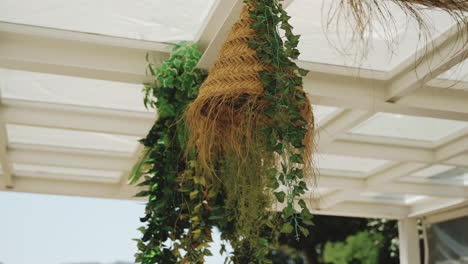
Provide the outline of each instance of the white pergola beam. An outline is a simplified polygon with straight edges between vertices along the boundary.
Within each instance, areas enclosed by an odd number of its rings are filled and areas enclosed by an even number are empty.
[[[368,184],[366,178],[356,178],[340,176],[327,176],[321,175],[317,182],[317,188],[323,188],[338,189],[348,191],[353,191],[357,194],[364,192],[379,192],[393,194],[404,194],[454,198],[468,198],[468,187],[463,186],[436,184],[438,183],[423,183],[401,182],[388,182],[381,184]]]
[[[408,175],[413,172],[421,169],[428,166],[426,164],[416,163],[401,163],[381,172],[375,174],[367,178],[366,181],[368,185],[374,185],[383,184],[387,182],[391,182]]]
[[[4,122],[0,122],[0,166],[1,164],[3,183],[4,187],[8,188],[12,188],[14,187],[13,178],[13,172],[10,160],[9,153],[7,153],[7,147],[8,143],[6,127]]]
[[[240,16],[244,2],[237,0],[222,0],[223,2],[217,6],[209,24],[206,30],[207,33],[202,34],[200,45],[202,49],[206,46],[206,48],[202,57],[198,63],[197,67],[208,71],[218,56],[221,48],[230,31],[231,28]],[[207,46],[206,43],[209,38],[208,36],[211,36],[211,40]],[[217,25],[222,25],[219,27],[215,26]]]
[[[418,224],[417,219],[401,219],[398,224],[399,234],[400,264],[410,264],[421,263],[420,254],[420,246],[418,228]]]
[[[327,149],[329,144],[330,144],[339,137],[347,132],[355,126],[371,117],[373,114],[367,111],[357,110],[346,110],[333,119],[329,121],[323,126],[320,127],[316,133],[317,143],[319,150],[323,149]]]
[[[414,205],[411,206],[409,217],[413,217],[413,218],[425,216],[432,214],[437,213],[441,211],[467,203],[468,199],[458,198],[429,198],[425,202]]]
[[[373,113],[380,112],[385,112],[399,114],[446,119],[451,120],[468,121],[468,107],[465,102],[468,100],[468,92],[459,91],[450,89],[419,89],[416,94],[410,96],[409,100],[404,99],[396,103],[390,103],[385,101],[385,82],[363,78],[344,76],[340,76],[315,72],[311,72],[308,76],[304,78],[304,89],[311,98],[312,105],[324,105]],[[450,104],[453,100],[456,104]]]
[[[308,208],[311,208],[311,213],[318,215],[329,215],[351,217],[381,218],[392,219],[402,219],[407,217],[409,210],[408,206],[395,205],[383,203],[367,203],[348,201],[337,204],[329,208],[322,209],[316,207],[317,202],[315,200],[305,199]],[[278,211],[284,208],[285,204],[276,204],[272,209]]]
[[[387,90],[386,101],[391,102],[396,102],[406,95],[421,87],[439,75],[465,60],[468,56],[468,48],[465,46],[467,37],[465,33],[466,29],[462,28],[460,31],[449,29],[440,39],[444,38],[445,40],[440,45],[432,44],[429,52],[425,49],[419,52],[417,52],[415,56],[421,56],[419,55],[422,51],[425,55],[409,65],[402,71],[393,78],[390,81],[387,85]]]
[[[149,77],[145,75],[147,64],[145,58],[149,51],[157,61],[168,57],[167,50],[161,51],[159,44],[155,44],[151,47],[148,43],[140,46],[131,44],[125,45],[125,41],[120,45],[116,45],[121,39],[110,41],[97,41],[102,36],[93,35],[94,40],[89,40],[90,34],[32,27],[28,27],[29,30],[21,30],[11,29],[8,24],[2,23],[0,27],[0,67],[11,69],[55,74],[132,83],[142,83],[152,81]],[[83,41],[76,40],[83,36]],[[107,39],[112,37],[102,37],[102,39]],[[151,48],[159,50],[154,52]],[[19,25],[12,25],[16,28]],[[62,33],[64,37],[59,37]]]
[[[8,151],[12,163],[17,163],[47,166],[78,168],[102,170],[121,171],[130,171],[133,165],[133,159],[130,157],[118,157],[116,156],[112,157],[105,155],[101,155],[83,154],[49,150],[37,150],[25,148],[23,149],[13,148]]]
[[[436,149],[435,154],[435,159],[438,161],[444,161],[457,156],[464,153],[468,151],[468,135],[465,136],[459,139],[455,140]],[[468,165],[468,160],[467,163]]]
[[[152,51],[156,51],[164,53],[170,53],[172,44],[159,42],[132,39],[98,34],[74,31],[29,25],[5,22],[0,22],[0,32],[5,32],[18,34],[35,36],[45,38],[67,40],[110,46]]]
[[[334,206],[345,201],[350,199],[351,198],[357,194],[354,190],[339,190],[327,195],[323,197],[318,200],[317,208],[320,209],[326,209]]]
[[[378,80],[388,80],[389,76],[387,72],[383,71],[373,70],[361,68],[354,68],[341,65],[337,65],[320,63],[316,62],[296,60],[296,64],[300,67],[306,69],[314,73],[331,74],[337,76],[344,76],[356,78],[362,78]]]
[[[68,180],[50,179],[29,178],[23,177],[18,177],[14,191],[20,192],[61,195],[85,197],[92,197],[113,199],[136,200],[143,200],[140,198],[135,198],[133,197],[138,191],[137,187],[130,186],[124,193],[118,184],[99,183],[72,181]],[[0,188],[0,190],[5,190],[5,188]]]
[[[318,147],[318,151],[321,153],[339,155],[343,155],[360,157],[369,158],[408,162],[434,163],[434,152],[431,150],[420,148],[389,145],[371,143],[336,140],[325,148]]]
[[[0,180],[0,185],[4,185],[4,187],[9,188],[13,188],[14,185],[13,180],[13,172],[12,165],[10,161],[9,153],[7,151],[8,141],[8,137],[6,127],[6,123],[2,116],[4,110],[0,108],[0,162],[2,173],[2,180]],[[0,90],[0,103],[2,103],[2,95]]]
[[[1,116],[6,123],[54,128],[67,129],[105,133],[135,136],[144,136],[151,127],[156,117],[155,113],[136,112],[119,110],[103,109],[81,106],[79,107],[75,106],[58,104],[34,102],[18,100],[3,100],[1,107]]]
[[[407,217],[409,211],[409,207],[407,206],[394,205],[381,203],[367,203],[347,201],[335,205],[325,210],[313,210],[312,213],[317,214],[334,215],[338,216],[359,217],[375,218],[398,219],[403,219]]]

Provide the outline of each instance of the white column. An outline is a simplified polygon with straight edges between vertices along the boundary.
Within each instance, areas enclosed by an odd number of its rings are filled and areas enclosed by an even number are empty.
[[[400,260],[400,264],[421,264],[420,251],[420,247],[419,240],[417,219],[412,219],[408,218],[399,221],[399,242]]]

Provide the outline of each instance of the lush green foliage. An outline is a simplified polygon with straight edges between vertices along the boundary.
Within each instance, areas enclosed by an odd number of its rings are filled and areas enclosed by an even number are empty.
[[[379,233],[373,233],[364,231],[347,237],[345,242],[328,242],[325,246],[323,255],[325,263],[342,264],[348,264],[352,263],[361,264],[375,264],[379,263],[379,253],[382,247],[383,236]]]
[[[139,252],[136,256],[136,261],[145,264],[160,263],[175,263],[182,259],[188,259],[187,262],[194,263],[203,262],[203,256],[210,254],[205,243],[211,241],[211,233],[204,230],[210,230],[209,224],[198,220],[194,214],[192,218],[186,217],[189,211],[196,209],[199,215],[203,215],[207,211],[197,205],[203,202],[200,190],[204,188],[202,180],[191,178],[197,165],[187,161],[180,155],[185,151],[186,134],[184,123],[179,122],[187,104],[197,96],[199,86],[204,78],[204,73],[195,67],[201,55],[194,44],[183,43],[174,47],[171,57],[158,67],[149,64],[149,71],[156,79],[155,84],[147,84],[144,89],[145,97],[144,102],[147,107],[157,108],[159,116],[157,121],[148,134],[141,142],[145,147],[145,154],[140,162],[136,164],[130,179],[131,183],[137,182],[143,173],[145,179],[138,185],[145,188],[135,196],[147,196],[146,215],[140,220],[148,224],[139,229],[143,234],[142,238],[137,240]],[[179,248],[187,251],[185,256],[180,255]],[[174,241],[174,245],[167,243],[168,239]],[[193,243],[199,243],[198,247],[193,247]],[[182,184],[179,179],[187,179]],[[195,254],[193,248],[198,250]],[[187,234],[186,230],[192,231]]]
[[[302,86],[302,76],[306,75],[307,71],[297,66],[292,59],[297,59],[299,52],[297,48],[300,36],[292,34],[292,27],[289,23],[289,17],[282,5],[282,1],[260,0],[249,0],[245,2],[256,2],[256,9],[250,13],[254,21],[252,28],[257,32],[257,38],[249,42],[250,47],[257,50],[257,54],[262,62],[271,66],[273,70],[260,72],[261,79],[264,86],[264,99],[269,103],[264,113],[271,122],[264,126],[264,135],[268,140],[266,150],[277,153],[281,160],[281,166],[279,170],[274,169],[271,173],[279,177],[272,177],[270,187],[274,190],[282,186],[286,186],[286,191],[278,191],[274,193],[280,203],[286,202],[286,206],[282,212],[283,223],[280,230],[284,233],[294,233],[298,240],[300,232],[306,236],[310,235],[307,226],[312,224],[312,216],[304,200],[300,198],[308,189],[306,183],[303,179],[305,175],[304,168],[308,168],[310,160],[304,158],[307,154],[307,149],[314,146],[305,146],[305,140],[310,132],[310,120],[304,117],[303,110],[311,107],[304,91],[297,88]],[[285,33],[285,40],[279,35],[278,27]],[[297,211],[294,205],[297,200],[302,211]]]
[[[188,104],[195,99],[205,74],[195,67],[201,55],[195,46],[185,43],[175,46],[170,58],[158,67],[150,64],[148,70],[155,78],[155,83],[146,85],[144,105],[158,110],[159,117],[147,136],[141,140],[146,149],[142,158],[135,166],[129,181],[135,183],[144,178],[139,184],[145,189],[136,195],[148,197],[146,215],[140,220],[148,225],[140,228],[144,236],[137,240],[139,252],[135,260],[144,264],[195,263],[204,263],[205,257],[210,255],[211,230],[215,226],[219,228],[224,239],[230,242],[234,249],[230,261],[236,263],[273,263],[269,258],[274,252],[277,236],[276,229],[285,234],[293,234],[296,239],[309,234],[307,226],[312,224],[312,216],[301,196],[308,190],[304,178],[308,164],[306,141],[310,121],[303,114],[309,103],[302,89],[302,76],[308,72],[296,66],[292,59],[296,59],[299,53],[297,47],[299,36],[292,34],[292,28],[280,1],[255,0],[244,0],[256,3],[256,9],[250,13],[254,21],[252,27],[257,33],[257,38],[248,44],[254,48],[262,62],[274,70],[259,72],[265,89],[264,99],[268,104],[264,115],[270,121],[261,128],[262,137],[268,139],[265,151],[271,154],[262,156],[253,155],[248,157],[249,162],[239,163],[219,160],[220,173],[235,175],[240,171],[244,174],[255,176],[261,174],[269,177],[245,177],[241,179],[224,175],[225,182],[219,185],[207,184],[207,180],[200,171],[196,158],[196,149],[187,149],[187,135],[183,114]],[[268,212],[271,198],[262,186],[267,186],[270,191],[274,191],[274,198],[286,206],[278,216]],[[265,161],[265,156],[276,157],[280,160],[280,169],[270,166],[266,171]],[[242,194],[242,199],[228,199],[230,194]],[[285,41],[278,33],[278,26],[285,32]],[[227,190],[225,186],[239,186],[237,190]],[[249,227],[238,231],[237,226]],[[281,185],[285,190],[277,191]],[[295,209],[296,202],[301,209]]]

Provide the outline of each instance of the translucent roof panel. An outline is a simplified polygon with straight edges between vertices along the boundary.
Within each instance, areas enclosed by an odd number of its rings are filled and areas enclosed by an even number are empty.
[[[138,146],[137,137],[90,132],[50,128],[39,127],[19,125],[7,124],[7,131],[9,143],[13,144],[17,143],[22,144],[30,144],[47,146],[64,147],[80,149],[107,151],[127,153],[134,153]]]
[[[137,111],[147,111],[143,105],[142,85],[115,82],[58,75],[4,69],[0,69],[0,90],[3,98],[27,100],[51,103],[67,104],[85,106]]]
[[[416,178],[423,178],[434,182],[447,183],[452,183],[457,184],[468,185],[468,168],[457,167],[453,166],[441,165],[433,165],[433,166],[423,169],[412,174],[411,177]]]
[[[389,161],[385,160],[375,159],[356,157],[344,156],[325,154],[319,154],[321,153],[315,155],[315,165],[318,167],[320,171],[324,170],[341,171],[347,171],[361,173],[369,173],[387,164]]]
[[[387,113],[377,113],[376,115],[352,129],[349,133],[373,136],[377,136],[425,141],[431,142],[435,142],[462,130],[468,127],[468,122],[456,121],[422,117],[418,117],[403,115],[399,115]]]
[[[164,42],[177,42],[183,40],[194,40],[203,26],[205,20],[211,9],[215,0],[193,0],[189,1],[183,0],[141,0],[137,1],[129,0],[79,0],[73,1],[51,0],[32,1],[28,0],[1,0],[0,5],[0,21],[25,24],[106,35],[141,40]]]
[[[372,49],[366,49],[367,53],[363,52],[365,47],[362,42],[351,45],[353,40],[352,33],[355,26],[349,23],[349,19],[343,19],[341,24],[326,29],[327,21],[329,17],[329,11],[334,9],[339,1],[331,0],[295,0],[288,8],[289,13],[295,33],[302,35],[299,48],[301,52],[300,60],[336,65],[341,65],[364,68],[382,71],[389,71],[412,55],[417,48],[421,48],[423,44],[419,38],[418,29],[414,23],[410,23],[402,11],[394,4],[389,1],[388,6],[394,16],[395,26],[395,31],[391,38],[383,31],[382,27],[377,26],[374,32],[370,33],[367,41],[372,45]],[[427,21],[436,21],[435,27],[431,28],[432,36],[436,37],[450,28],[453,22],[451,18],[442,12],[434,10],[426,10],[426,17]],[[367,54],[367,60],[361,60],[358,51],[362,54]],[[389,49],[390,42],[399,44],[395,48]]]
[[[35,177],[50,178],[54,179],[77,180],[94,181],[98,182],[115,183],[119,182],[122,172],[116,171],[99,170],[95,170],[75,168],[71,168],[57,167],[37,165],[23,164],[13,164],[13,168],[17,176]]]

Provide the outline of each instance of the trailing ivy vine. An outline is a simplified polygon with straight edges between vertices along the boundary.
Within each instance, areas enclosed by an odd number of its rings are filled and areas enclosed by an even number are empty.
[[[205,192],[204,179],[195,177],[196,162],[184,158],[182,154],[185,150],[186,140],[186,131],[181,118],[187,104],[197,96],[199,87],[205,77],[205,73],[195,67],[201,55],[195,44],[182,43],[174,47],[170,58],[157,67],[149,63],[148,70],[155,79],[154,83],[145,85],[144,106],[158,109],[158,119],[146,137],[140,141],[145,147],[145,153],[135,166],[129,179],[130,183],[135,183],[143,176],[144,180],[137,185],[145,188],[135,196],[149,198],[145,209],[146,215],[140,221],[147,224],[139,229],[143,234],[142,239],[136,239],[139,251],[136,255],[136,261],[144,264],[194,263],[203,263],[205,255],[210,255],[207,243],[211,241],[211,226],[206,220],[206,213],[211,210],[209,203],[209,194]],[[185,255],[181,253],[180,249],[185,250]]]
[[[262,63],[272,66],[273,70],[260,72],[261,79],[264,86],[264,98],[268,103],[264,113],[271,122],[264,126],[265,137],[269,139],[266,148],[280,156],[280,169],[275,173],[279,176],[273,184],[273,188],[277,189],[281,186],[286,186],[286,191],[281,190],[274,193],[280,203],[286,202],[286,206],[282,211],[283,224],[281,228],[282,233],[294,233],[298,240],[300,232],[306,236],[310,235],[307,226],[312,224],[312,215],[306,205],[305,200],[300,198],[308,189],[303,177],[307,174],[312,174],[310,169],[311,163],[309,149],[313,147],[313,143],[309,134],[313,129],[313,116],[308,116],[303,113],[311,107],[306,95],[302,88],[302,77],[307,75],[308,71],[297,66],[293,60],[298,58],[300,53],[297,47],[300,36],[292,33],[293,28],[289,23],[289,17],[282,4],[282,0],[246,0],[245,2],[255,2],[256,8],[250,13],[255,22],[251,25],[257,35],[256,40],[251,40],[249,44],[251,48],[256,50]],[[296,199],[301,211],[295,210]],[[284,34],[285,40],[280,35],[280,29]]]

